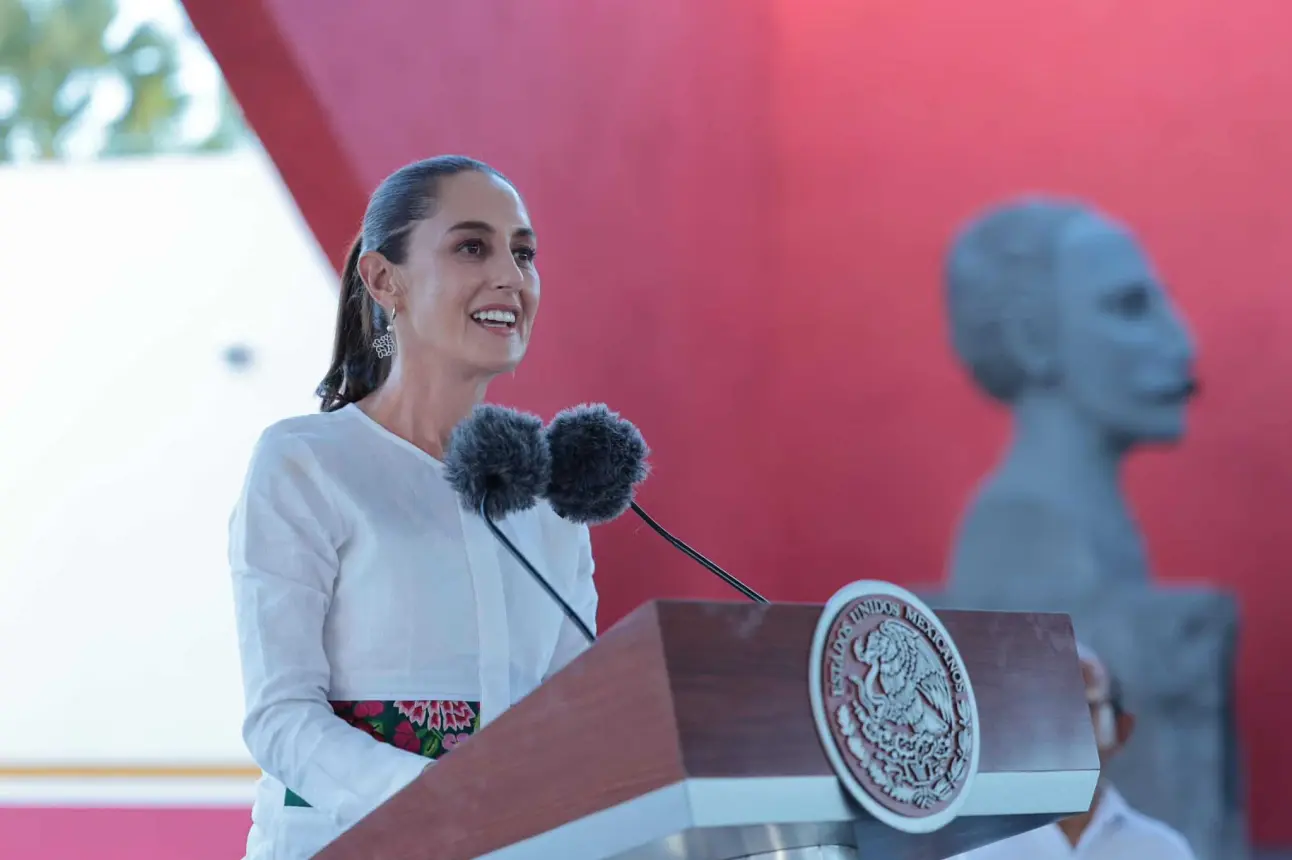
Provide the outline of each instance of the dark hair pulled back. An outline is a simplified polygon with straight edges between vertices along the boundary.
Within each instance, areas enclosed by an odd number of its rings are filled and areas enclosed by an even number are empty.
[[[380,387],[390,373],[391,359],[378,357],[372,343],[389,324],[386,313],[368,292],[359,273],[358,262],[363,253],[376,251],[396,265],[404,263],[407,256],[409,234],[416,223],[432,216],[440,180],[464,172],[488,173],[511,184],[499,171],[480,161],[462,156],[446,155],[426,159],[406,165],[388,176],[371,195],[363,220],[361,231],[350,249],[342,272],[332,360],[326,375],[315,392],[321,398],[321,411],[330,412],[362,400]]]

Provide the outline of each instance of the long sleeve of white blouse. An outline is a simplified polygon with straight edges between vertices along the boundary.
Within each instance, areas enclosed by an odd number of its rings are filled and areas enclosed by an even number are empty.
[[[243,737],[254,760],[265,771],[342,827],[349,827],[419,775],[428,763],[425,758],[380,742],[344,722],[332,712],[327,696],[330,668],[324,649],[323,628],[339,566],[337,549],[344,535],[343,524],[319,483],[321,473],[309,448],[293,435],[270,432],[259,440],[240,500],[231,519],[229,547],[246,706]]]

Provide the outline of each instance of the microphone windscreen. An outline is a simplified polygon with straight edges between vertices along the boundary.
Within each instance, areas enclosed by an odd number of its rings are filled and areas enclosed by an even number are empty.
[[[478,513],[482,502],[487,502],[486,513],[493,521],[533,507],[550,482],[551,458],[542,422],[538,417],[494,404],[480,404],[453,430],[444,462],[446,479],[458,494],[463,507]]]
[[[556,513],[567,520],[587,524],[603,523],[614,519],[626,511],[633,500],[636,486],[646,478],[649,470],[646,460],[649,450],[639,429],[603,404],[584,404],[559,412],[547,428],[547,438],[552,458],[551,480],[547,490],[547,499]]]

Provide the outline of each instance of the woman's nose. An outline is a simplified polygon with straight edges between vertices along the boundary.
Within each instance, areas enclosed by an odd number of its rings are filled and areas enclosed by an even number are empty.
[[[524,283],[524,275],[517,263],[509,257],[507,262],[501,265],[494,276],[496,289],[505,290],[520,290]]]

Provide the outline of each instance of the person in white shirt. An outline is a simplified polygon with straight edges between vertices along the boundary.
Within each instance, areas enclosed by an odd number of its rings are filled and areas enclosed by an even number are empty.
[[[387,178],[373,194],[343,271],[333,363],[319,389],[322,412],[275,423],[259,438],[230,527],[230,555],[246,706],[243,738],[261,770],[247,846],[248,860],[295,860],[311,856],[581,652],[587,646],[578,630],[496,542],[481,519],[463,509],[443,476],[442,460],[453,428],[481,401],[492,378],[516,368],[527,348],[540,301],[534,232],[523,201],[512,184],[493,168],[463,157],[443,156],[407,165]],[[561,520],[543,503],[499,523],[592,628],[598,603],[588,529]]]
[[[1047,860],[1051,858],[1079,858],[1083,860],[1194,860],[1194,854],[1184,837],[1172,828],[1133,809],[1109,782],[1101,776],[1090,811],[957,856],[956,860]],[[1079,646],[1080,661],[1102,767],[1121,750],[1131,735],[1135,717],[1125,709],[1119,682],[1090,648]]]

